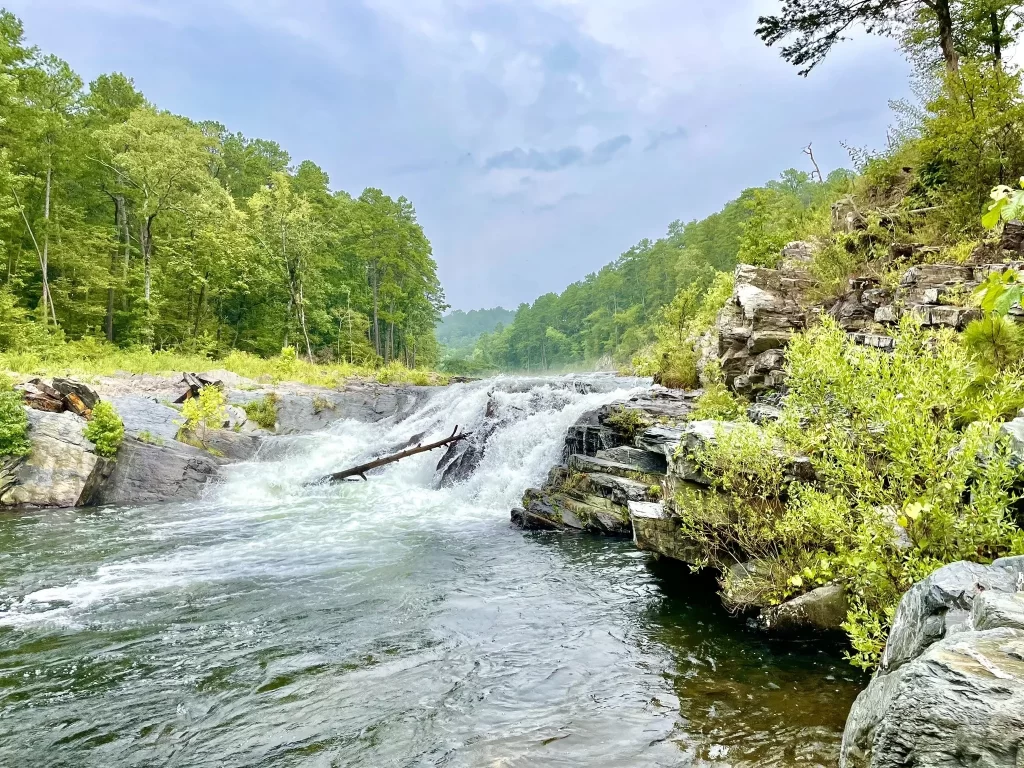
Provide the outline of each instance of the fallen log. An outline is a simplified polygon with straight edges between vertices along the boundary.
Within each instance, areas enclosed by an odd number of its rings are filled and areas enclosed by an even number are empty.
[[[326,476],[320,482],[340,482],[352,477],[359,477],[366,481],[366,472],[376,468],[390,464],[413,455],[426,452],[464,440],[470,437],[472,433],[464,433],[458,434],[458,424],[449,437],[439,441],[425,445],[419,445],[392,455],[383,457],[367,463],[339,472]]]

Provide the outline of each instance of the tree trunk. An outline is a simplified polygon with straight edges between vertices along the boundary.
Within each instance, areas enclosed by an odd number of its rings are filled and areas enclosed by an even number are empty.
[[[990,15],[991,28],[992,34],[993,60],[997,67],[1001,65],[1002,59],[1002,24],[996,11],[993,11]]]
[[[947,70],[953,73],[957,72],[959,67],[959,56],[954,43],[954,32],[952,16],[949,0],[936,0],[934,7],[937,19],[941,51]]]
[[[373,280],[372,284],[373,290],[373,330],[375,351],[378,356],[381,356],[381,352],[378,313],[378,276],[376,265],[373,269]]]
[[[312,365],[313,359],[310,340],[307,328],[304,310],[303,291],[301,280],[298,283],[298,311],[301,330],[302,330],[307,351],[307,359]]]
[[[140,226],[140,247],[143,255],[144,277],[144,299],[147,306],[147,313],[151,300],[151,258],[152,254],[151,227],[155,215],[151,215],[144,218]]]
[[[42,278],[43,319],[45,326],[49,321],[48,311],[52,309],[52,301],[49,288],[48,274],[49,238],[49,227],[52,179],[52,166],[47,168],[45,189],[44,210],[44,221],[46,222],[43,235],[43,243],[40,263]],[[54,324],[56,325],[56,319],[54,314]]]

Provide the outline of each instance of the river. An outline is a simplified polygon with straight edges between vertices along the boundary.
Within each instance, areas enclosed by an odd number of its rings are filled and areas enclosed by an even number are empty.
[[[637,381],[594,377],[537,383],[506,379],[449,387],[404,421],[372,425],[343,422],[318,435],[270,440],[256,462],[238,465],[200,503],[88,510],[6,513],[0,520],[0,766],[445,766],[475,768],[534,766],[834,766],[845,713],[865,682],[832,647],[771,644],[721,610],[708,582],[682,568],[653,563],[627,541],[518,531],[509,526],[509,509],[559,460],[565,429],[587,410],[627,394]],[[423,432],[447,435],[455,425],[480,428],[489,402],[511,422],[490,437],[482,463],[465,483],[449,488],[435,488],[437,452],[408,459],[360,482],[325,487],[308,482]]]

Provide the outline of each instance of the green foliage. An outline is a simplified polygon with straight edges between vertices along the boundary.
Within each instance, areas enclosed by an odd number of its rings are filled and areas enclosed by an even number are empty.
[[[12,381],[6,376],[0,373],[0,457],[12,456],[16,457],[26,455],[31,451],[31,445],[28,439],[29,423],[22,404],[20,395],[12,389]]]
[[[693,411],[690,415],[690,420],[713,420],[732,421],[746,418],[746,403],[739,398],[728,389],[720,378],[716,379],[706,384],[701,395],[697,400]]]
[[[156,109],[124,75],[102,75],[86,87],[66,62],[24,45],[22,25],[4,10],[0,14],[0,247],[5,267],[0,274],[0,354],[60,356],[63,340],[106,339],[126,351],[142,346],[151,350],[220,359],[239,351],[259,358],[272,358],[282,346],[295,346],[307,365],[333,361],[364,370],[394,361],[412,369],[436,364],[441,354],[433,330],[446,306],[429,244],[410,201],[370,188],[355,196],[332,189],[327,175],[309,160],[294,166],[287,152],[272,141],[247,138],[213,122],[200,123]]]
[[[1024,294],[1024,286],[1020,281],[1020,275],[1016,270],[1008,269],[1004,271],[991,271],[974,293],[979,305],[983,311],[1000,315],[1006,315],[1015,305],[1019,305]]]
[[[182,408],[182,414],[185,420],[183,430],[197,439],[201,444],[205,445],[207,432],[210,427],[216,429],[221,427],[227,418],[226,411],[226,403],[223,392],[218,386],[204,386],[197,397],[192,397],[186,400]]]
[[[994,188],[991,193],[992,202],[981,220],[982,226],[988,229],[995,229],[1001,222],[1019,219],[1024,212],[1024,178],[1020,180],[1021,188],[1013,189],[1005,185],[1000,185]]]
[[[605,420],[605,424],[610,426],[632,439],[652,425],[640,410],[619,406]]]
[[[989,313],[985,317],[971,322],[964,331],[962,342],[987,369],[1002,370],[1020,363],[1024,345],[1024,336],[1016,323],[998,313]]]
[[[86,427],[84,434],[85,438],[95,444],[97,454],[106,458],[114,458],[123,441],[125,431],[123,423],[113,406],[108,401],[99,401],[93,410],[91,419]]]
[[[137,438],[140,442],[155,445],[163,445],[164,443],[163,439],[158,436],[155,436],[147,430],[144,430],[138,433]]]
[[[247,415],[248,419],[256,423],[261,428],[272,431],[276,428],[277,418],[277,410],[278,396],[274,393],[268,393],[262,398],[245,403],[243,407]]]
[[[687,534],[700,536],[712,564],[725,566],[739,558],[772,563],[760,573],[759,595],[770,604],[823,583],[837,582],[845,586],[852,602],[846,626],[856,651],[852,661],[867,668],[876,663],[896,602],[910,585],[944,563],[960,559],[987,560],[1024,551],[1024,534],[1012,523],[1013,484],[1020,478],[999,438],[997,410],[1004,410],[1013,392],[1020,398],[1020,372],[994,377],[979,371],[966,344],[959,343],[952,332],[927,333],[906,319],[897,331],[895,352],[889,353],[855,345],[833,321],[825,319],[822,325],[792,339],[788,355],[788,389],[779,423],[763,427],[744,425],[720,433],[710,449],[695,458],[724,496],[689,513]],[[817,479],[811,484],[793,480],[786,470],[789,456],[808,456]]]

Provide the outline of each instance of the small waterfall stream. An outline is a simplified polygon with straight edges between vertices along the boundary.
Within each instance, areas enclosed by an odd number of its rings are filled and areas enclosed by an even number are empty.
[[[845,713],[863,681],[832,654],[818,649],[771,646],[723,614],[706,585],[681,568],[652,567],[627,541],[519,532],[509,527],[509,509],[560,460],[565,430],[583,413],[648,385],[643,381],[596,375],[545,379],[508,377],[446,388],[403,420],[368,424],[341,422],[320,434],[270,439],[254,462],[233,466],[201,502],[138,508],[35,512],[0,518],[0,764],[26,766],[526,766],[833,765]],[[407,444],[414,435],[445,436],[456,424],[477,435],[476,454],[457,477],[437,471],[441,450],[380,469],[367,483],[315,484],[316,478]]]

